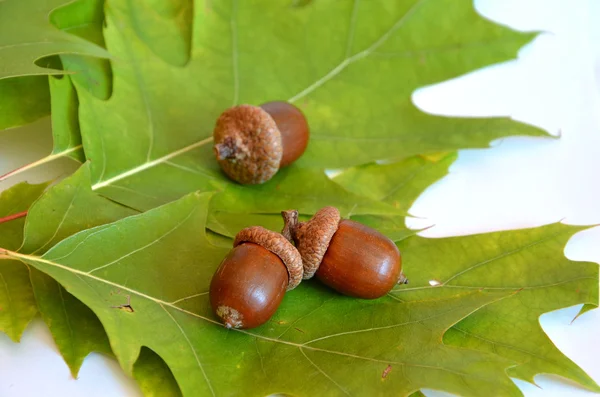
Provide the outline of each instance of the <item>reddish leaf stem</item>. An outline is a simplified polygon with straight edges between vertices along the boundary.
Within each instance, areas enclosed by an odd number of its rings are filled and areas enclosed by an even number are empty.
[[[19,167],[3,175],[0,175],[0,182],[5,180],[9,178],[9,177],[13,175],[19,173],[24,169],[31,165],[30,164],[26,164],[26,165]]]
[[[24,217],[27,215],[28,211],[24,211],[22,212],[13,214],[0,218],[0,224],[14,220],[19,218]],[[1,254],[1,250],[0,252]]]

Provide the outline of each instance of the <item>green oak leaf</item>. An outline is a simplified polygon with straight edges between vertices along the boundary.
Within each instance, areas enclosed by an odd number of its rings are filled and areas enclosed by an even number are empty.
[[[50,114],[50,98],[47,77],[42,75],[35,76],[24,76],[5,79],[0,80],[0,130],[27,124]],[[50,15],[50,20],[53,25],[68,33],[76,35],[84,39],[103,47],[104,43],[102,34],[103,10],[103,0],[79,0],[54,10]],[[106,59],[69,54],[59,51],[62,64],[62,68],[70,72],[76,72],[71,76],[83,87],[88,87],[100,100],[109,98],[112,83],[110,65]]]
[[[27,76],[18,78],[4,79],[0,80],[0,130],[11,128],[29,123],[48,115],[50,112],[50,96],[49,92],[48,81],[45,76]]]
[[[6,259],[0,262],[0,331],[4,332],[15,342],[19,341],[23,332],[37,312],[34,295],[31,289],[28,268],[18,261]],[[0,194],[0,246],[7,249],[16,250],[20,247],[23,237],[23,230],[25,219],[22,213],[28,210],[29,206],[40,196],[47,187],[48,183],[31,185],[24,182],[14,186]],[[6,217],[21,214],[18,218],[9,221]]]
[[[152,0],[141,2],[131,0],[125,2],[132,19],[132,25],[139,39],[143,42],[159,57],[166,62],[178,66],[184,66],[190,59],[193,10],[193,0]]]
[[[171,371],[163,360],[158,355],[148,348],[142,347],[140,355],[134,366],[133,375],[136,381],[143,393],[145,397],[181,397],[182,395],[178,385]]]
[[[39,313],[49,329],[60,353],[68,366],[73,377],[76,378],[83,361],[91,352],[95,352],[110,355],[111,351],[108,339],[100,322],[93,312],[84,304],[68,292],[52,278],[37,269],[32,268],[29,275],[30,287],[33,291]]]
[[[101,323],[92,311],[58,284],[55,280],[34,268],[27,268],[21,261],[3,260],[0,264],[0,280],[3,284],[0,293],[0,329],[17,343],[26,326],[39,310],[72,373],[75,378],[83,360],[92,351],[111,354],[109,343]],[[53,242],[76,232],[80,229],[101,223],[101,217],[106,222],[134,213],[111,202],[90,193],[89,169],[85,166],[72,176],[49,190],[47,194],[37,201],[29,211],[33,216],[27,219],[28,233],[36,235],[27,241],[27,250],[42,248],[40,252],[45,252],[42,242]],[[153,395],[152,388],[162,396],[179,396],[180,391],[170,371],[157,355],[146,349],[136,364],[134,375],[147,396]],[[0,218],[26,210],[49,184],[30,185],[22,183],[0,194]],[[16,250],[22,245],[25,217],[0,223],[0,243],[3,247]],[[72,218],[80,214],[82,208],[88,209],[88,213],[82,220]],[[37,218],[41,213],[46,216]],[[59,219],[60,227],[56,227]],[[89,211],[92,206],[94,211]]]
[[[446,175],[450,166],[457,159],[457,152],[448,154],[440,154],[436,156],[414,156],[399,162],[387,164],[371,164],[350,168],[335,176],[333,180],[349,191],[371,199],[388,203],[408,213],[413,203],[425,189]]]
[[[532,382],[537,373],[553,373],[570,378],[596,391],[599,387],[579,368],[555,348],[539,326],[538,317],[543,313],[580,303],[596,307],[598,299],[598,267],[594,264],[575,263],[566,259],[561,251],[570,236],[579,229],[560,225],[552,225],[541,228],[444,239],[425,239],[415,236],[398,243],[403,255],[403,266],[410,280],[410,288],[398,290],[391,295],[403,300],[408,300],[452,294],[457,291],[484,288],[495,290],[511,285],[507,290],[523,290],[517,299],[508,299],[484,309],[464,320],[446,334],[445,341],[502,355],[521,364],[508,370],[510,375]],[[446,156],[410,158],[398,163],[381,165],[373,164],[352,168],[335,177],[335,181],[350,191],[392,204],[407,211],[417,197],[426,187],[445,175],[456,154]],[[370,221],[373,226],[383,231],[395,228],[392,222],[396,219],[399,233],[406,233],[403,219],[363,216],[361,222]],[[456,286],[455,279],[467,281],[465,288]],[[541,281],[542,271],[546,288],[536,287]],[[440,282],[443,286],[432,287],[429,281]],[[477,272],[468,270],[471,266],[481,267]],[[532,335],[532,338],[522,338],[523,334]],[[514,327],[517,322],[523,326]],[[550,294],[554,299],[547,299]]]
[[[73,2],[69,0],[49,0],[41,2],[34,0],[5,0],[0,2],[0,56],[3,60],[3,66],[0,72],[0,79],[11,77],[31,75],[41,75],[64,74],[63,70],[41,67],[36,65],[36,61],[48,56],[67,53],[100,57],[106,58],[110,55],[102,48],[78,37],[61,31],[50,23],[48,16],[54,9]]]
[[[65,75],[59,78],[51,76],[48,77],[50,86],[52,115],[53,150],[49,157],[54,158],[66,156],[70,157],[82,163],[85,159],[81,142],[78,119],[78,104],[77,95],[70,77]]]
[[[82,230],[114,221],[133,214],[136,212],[91,193],[89,168],[86,164],[70,177],[48,190],[30,209],[26,220],[23,242],[19,252],[41,255],[58,242]],[[70,294],[52,278],[36,269],[31,269],[29,288],[33,290],[39,310],[72,374],[75,378],[84,359],[92,351],[110,354],[111,350],[104,329],[95,314],[86,306]]]
[[[200,191],[218,191],[211,205],[214,211],[244,214],[253,213],[278,213],[283,209],[294,208],[305,214],[313,214],[325,205],[335,205],[344,215],[355,214],[404,214],[404,212],[393,207],[349,192],[328,178],[322,170],[306,169],[293,166],[282,169],[267,183],[261,185],[243,186],[229,181],[221,172],[212,154],[208,154],[198,160],[188,159],[180,159],[181,163],[168,162],[162,166],[149,169],[145,177],[134,176],[118,184],[109,184],[97,183],[91,186],[93,190],[118,202],[141,211],[150,209],[174,200],[200,187]],[[93,154],[86,152],[91,160],[92,173],[96,157]],[[208,175],[208,183],[199,185],[199,181]],[[227,226],[233,230],[237,224]],[[202,164],[206,167],[203,171]]]
[[[81,128],[86,155],[92,159],[93,189],[131,207],[145,210],[193,191],[223,189],[232,193],[231,200],[243,206],[246,188],[232,185],[218,169],[211,147],[212,131],[216,118],[225,108],[238,103],[259,104],[268,100],[289,99],[304,111],[311,127],[311,144],[296,166],[323,169],[361,164],[380,159],[400,159],[415,154],[485,146],[493,139],[512,134],[542,135],[541,131],[503,118],[487,119],[465,119],[438,117],[419,112],[410,102],[410,94],[418,87],[456,76],[479,67],[511,58],[534,35],[518,33],[485,20],[476,14],[470,0],[395,1],[391,0],[366,1],[332,0],[310,2],[303,6],[292,7],[289,0],[214,1],[200,0],[195,1],[191,58],[183,68],[166,62],[140,38],[144,4],[137,2],[134,10],[129,2],[108,0],[105,34],[106,46],[115,58],[113,95],[105,102],[79,88]],[[273,193],[276,180],[254,188]]]
[[[281,170],[270,183],[260,186],[250,186],[242,187],[236,184],[229,184],[212,200],[208,223],[210,229],[225,236],[234,237],[239,230],[248,226],[259,225],[272,230],[281,230],[283,225],[280,213],[282,209],[297,209],[300,213],[300,220],[307,220],[316,212],[324,206],[328,205],[337,207],[343,217],[363,220],[367,218],[387,219],[400,219],[404,222],[404,211],[360,195],[349,192],[336,183],[332,182],[322,171],[318,170],[297,168],[292,166]],[[401,233],[395,228],[391,233],[395,235]],[[409,230],[409,234],[415,233]]]
[[[102,31],[104,20],[104,0],[79,0],[54,10],[50,15],[50,20],[53,25],[65,32],[82,38],[101,47],[105,47]],[[64,69],[72,73],[71,78],[96,97],[100,99],[106,99],[110,96],[112,88],[112,72],[108,59],[64,53],[60,56]]]
[[[41,159],[0,177],[0,181],[65,156],[80,162],[85,160],[79,131],[78,104],[77,94],[70,79],[77,81],[80,87],[84,87],[92,94],[101,99],[109,98],[112,87],[112,77],[109,60],[65,53],[61,55],[44,59],[50,65],[74,73],[69,75],[31,76],[20,77],[0,80],[0,90],[3,94],[0,99],[0,129],[23,124],[41,117],[52,111],[52,131],[54,146],[52,153]],[[101,46],[105,45],[102,34],[103,12],[103,0],[79,0],[54,10],[50,15],[50,19],[53,24],[64,31]],[[50,97],[48,93],[48,83],[50,87]]]
[[[477,395],[477,390],[494,390],[496,395],[519,396],[519,391],[504,373],[511,362],[488,353],[443,345],[440,340],[447,329],[474,311],[514,294],[472,291],[439,299],[423,300],[402,304],[391,298],[369,301],[341,296],[313,282],[304,283],[286,296],[279,310],[270,322],[252,331],[227,330],[213,319],[206,292],[212,274],[227,250],[210,244],[204,233],[210,195],[195,193],[156,209],[78,233],[62,241],[42,256],[5,251],[4,255],[22,260],[58,280],[67,290],[95,311],[107,331],[115,354],[125,370],[130,374],[143,346],[153,349],[170,367],[185,396],[235,394],[242,390],[249,395],[263,395],[275,392],[309,395],[325,391],[330,395],[358,394],[387,395],[391,392],[406,396],[422,388],[434,388],[468,396]],[[111,250],[98,250],[99,245],[110,246]]]
[[[217,194],[210,207],[215,211],[251,213],[249,212],[266,213],[279,212],[283,209],[295,208],[302,214],[311,215],[326,205],[336,206],[344,217],[354,214],[376,214],[380,215],[403,214],[405,212],[388,205],[350,192],[330,180],[322,170],[305,169],[292,166],[280,170],[267,184],[244,186],[228,182],[222,192]]]
[[[87,162],[74,174],[52,188],[30,209],[25,228],[23,244],[20,251],[29,254],[42,254],[62,240],[80,231],[111,222],[137,213],[136,211],[120,205],[95,194],[90,189],[90,171]]]
[[[78,162],[82,162],[85,159],[81,142],[81,136],[79,130],[78,113],[78,104],[77,95],[69,76],[65,75],[60,77],[48,76],[44,76],[47,85],[49,84],[51,95],[51,106],[52,110],[51,123],[51,129],[49,128],[48,134],[52,134],[53,140],[53,148],[50,154],[40,159],[0,176],[0,182],[19,174],[51,162],[63,157],[67,157]],[[12,81],[17,79],[9,79],[5,80],[0,80],[0,84],[4,81]]]
[[[582,303],[598,307],[598,264],[571,261],[564,257],[563,248],[570,237],[581,228],[557,224],[537,228],[440,239],[427,239],[416,236],[401,241],[398,246],[403,254],[404,270],[410,280],[410,288],[393,290],[391,295],[405,302],[453,295],[459,292],[478,290],[499,291],[520,291],[517,295],[489,305],[455,325],[444,337],[444,341],[452,345],[492,352],[520,364],[507,370],[510,376],[532,382],[535,375],[541,373],[555,374],[571,379],[592,390],[599,392],[600,388],[589,376],[555,347],[539,325],[539,317],[544,313]],[[430,286],[431,279],[439,282],[440,286]]]
[[[135,212],[96,195],[91,192],[89,169],[87,163],[70,177],[52,188],[33,205],[25,226],[26,233],[21,252],[42,253],[59,241],[84,229],[110,222],[135,213]],[[39,310],[72,374],[75,378],[83,361],[91,351],[112,354],[104,328],[94,313],[53,279],[33,267],[30,271],[30,279]],[[179,389],[170,371],[158,356],[149,350],[144,352],[136,364],[134,375],[146,395],[153,395],[150,389],[155,389],[165,396],[176,396],[180,394]]]
[[[368,164],[347,169],[335,176],[334,181],[351,192],[382,202],[386,202],[394,207],[407,213],[414,202],[426,188],[447,174],[448,169],[457,157],[457,153],[441,153],[432,155],[413,156],[399,162],[387,164]],[[372,227],[378,230],[396,242],[413,235],[418,232],[405,227],[405,216],[354,215],[352,219]]]

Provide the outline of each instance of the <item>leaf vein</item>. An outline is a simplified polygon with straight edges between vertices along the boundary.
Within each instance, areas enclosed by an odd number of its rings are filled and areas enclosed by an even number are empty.
[[[123,260],[124,259],[133,255],[143,250],[148,248],[164,239],[184,224],[192,215],[196,211],[192,210],[186,217],[165,233],[160,236],[149,243],[126,254],[104,265],[100,266],[88,271],[88,275],[102,269],[104,269]]]
[[[190,348],[201,371],[208,386],[210,390],[212,395],[215,396],[215,393],[212,386],[210,381],[198,356],[195,348],[194,348],[185,331],[171,313],[161,304],[161,307],[176,325],[182,334]]]

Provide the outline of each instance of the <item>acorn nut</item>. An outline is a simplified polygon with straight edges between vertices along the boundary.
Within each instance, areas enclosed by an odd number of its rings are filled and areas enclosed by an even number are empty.
[[[259,107],[251,105],[241,105],[230,108],[223,112],[218,119],[213,133],[214,143],[214,151],[218,162],[225,173],[232,179],[243,184],[258,184],[266,182],[274,176],[279,168],[289,165],[300,157],[304,152],[308,143],[309,129],[306,119],[301,111],[290,103],[278,101],[263,104]]]
[[[211,280],[209,294],[211,306],[213,310],[227,328],[252,328],[263,324],[271,318],[280,304],[286,291],[295,288],[302,280],[303,269],[300,255],[296,248],[285,238],[280,234],[258,226],[242,229],[236,236],[233,248],[222,262]]]
[[[314,274],[322,282],[342,294],[365,299],[374,299],[385,295],[397,284],[407,284],[408,282],[402,271],[400,252],[394,242],[376,230],[351,220],[341,219],[339,211],[333,207],[326,207],[318,211],[309,222],[298,222],[298,212],[294,210],[282,212],[285,223],[282,233],[289,241],[293,240],[302,258],[304,269],[304,279],[311,278]]]

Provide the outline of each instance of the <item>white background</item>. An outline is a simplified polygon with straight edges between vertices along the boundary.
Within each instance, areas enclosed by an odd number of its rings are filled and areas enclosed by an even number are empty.
[[[454,80],[420,90],[414,94],[414,102],[425,111],[438,114],[470,116],[510,116],[560,135],[560,139],[507,138],[493,143],[491,149],[461,151],[448,176],[428,189],[413,206],[411,213],[422,218],[408,220],[410,227],[437,225],[423,234],[427,236],[448,236],[535,226],[560,221],[571,224],[591,225],[600,223],[600,0],[482,0],[475,2],[478,9],[486,17],[520,30],[545,31],[533,43],[522,50],[518,60],[484,69]],[[20,344],[14,344],[4,334],[0,335],[0,397],[66,396],[140,396],[137,386],[121,372],[116,362],[97,354],[90,355],[84,362],[78,380],[72,379],[54,344],[46,327],[38,318],[26,331]],[[543,315],[540,321],[544,330],[559,348],[592,376],[600,383],[600,310],[591,311],[570,324],[580,307],[574,307]],[[13,134],[9,149],[6,134],[0,145],[0,174],[16,166],[43,156],[52,143],[41,139],[36,153],[31,152],[28,138],[14,144],[17,135]],[[594,395],[572,383],[550,376],[540,375],[535,378],[539,388],[521,381],[515,381],[526,396],[590,396]],[[564,253],[571,259],[600,262],[600,226],[578,233],[568,243]],[[25,175],[29,181],[45,180],[48,175],[56,175],[66,168],[64,163],[42,168],[45,175]],[[28,150],[32,159],[15,149],[19,146]],[[426,391],[429,396],[441,393]]]

